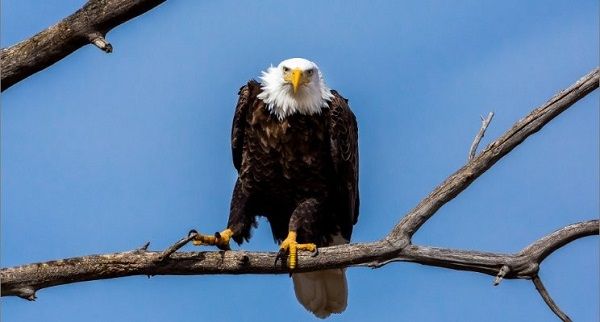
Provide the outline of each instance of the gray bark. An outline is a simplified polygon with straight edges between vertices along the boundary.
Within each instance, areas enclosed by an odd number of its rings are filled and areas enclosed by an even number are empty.
[[[276,252],[215,251],[189,252],[177,252],[165,257],[163,252],[150,251],[142,249],[119,253],[85,256],[8,268],[3,268],[0,272],[2,283],[2,296],[20,296],[31,300],[35,299],[35,291],[48,287],[86,281],[138,275],[193,275],[216,274],[281,274],[289,272],[285,265],[274,265]],[[401,247],[389,243],[384,240],[371,243],[361,243],[321,248],[317,257],[302,252],[298,254],[299,267],[294,271],[301,272],[332,268],[365,265],[372,267],[379,267],[395,261],[420,263],[426,265],[477,272],[495,276],[505,264],[510,268],[510,272],[504,276],[510,279],[530,279],[537,274],[540,263],[548,254],[575,239],[600,233],[598,219],[567,226],[537,241],[516,254],[503,254],[412,245]]]
[[[3,48],[0,53],[1,67],[1,92],[29,76],[50,66],[85,45],[93,44],[102,50],[108,53],[112,52],[113,46],[104,39],[107,32],[119,25],[148,11],[166,0],[90,0],[82,8],[63,20],[30,38],[7,48]]]

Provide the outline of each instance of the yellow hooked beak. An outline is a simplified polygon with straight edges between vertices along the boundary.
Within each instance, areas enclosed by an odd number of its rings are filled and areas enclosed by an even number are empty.
[[[289,76],[289,80],[291,82],[293,90],[293,93],[296,94],[299,87],[303,80],[303,73],[299,68],[295,68],[290,72]]]

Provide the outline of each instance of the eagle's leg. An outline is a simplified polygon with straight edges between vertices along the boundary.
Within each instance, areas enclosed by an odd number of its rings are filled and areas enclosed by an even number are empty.
[[[314,253],[318,250],[315,243],[305,243],[299,244],[297,241],[297,233],[298,229],[303,229],[303,231],[310,231],[310,227],[315,220],[315,215],[317,212],[319,204],[317,200],[313,198],[310,198],[299,204],[294,211],[290,219],[289,226],[289,231],[286,239],[282,241],[279,252],[276,258],[276,262],[280,258],[284,258],[285,254],[289,254],[288,268],[293,269],[297,267],[297,251],[299,250],[310,251]]]

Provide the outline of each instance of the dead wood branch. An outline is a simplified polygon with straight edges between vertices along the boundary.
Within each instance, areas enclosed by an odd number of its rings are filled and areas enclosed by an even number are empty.
[[[401,261],[488,274],[497,278],[513,279],[517,278],[534,279],[537,275],[540,263],[555,250],[576,239],[599,234],[599,220],[592,220],[567,226],[538,240],[516,254],[503,254],[412,245],[410,239],[417,229],[441,207],[465,189],[478,177],[532,134],[538,131],[555,117],[599,86],[599,70],[595,69],[572,86],[563,91],[519,121],[501,137],[493,142],[478,156],[447,179],[405,216],[384,239],[376,242],[334,246],[321,249],[318,256],[313,257],[309,254],[299,254],[298,259],[300,264],[297,271],[310,271],[328,268],[364,265],[378,267],[391,262]],[[190,240],[189,235],[162,252],[154,252],[143,249],[120,253],[87,256],[0,269],[0,278],[2,282],[2,296],[19,296],[33,301],[37,290],[48,287],[85,281],[137,275],[189,275],[212,274],[276,274],[289,272],[285,266],[274,266],[276,253],[235,251],[201,252],[175,252]]]
[[[490,144],[476,157],[448,178],[424,199],[400,221],[386,238],[389,242],[409,244],[410,239],[418,229],[422,225],[445,204],[467,188],[470,184],[498,161],[531,135],[537,132],[545,125],[576,102],[598,87],[600,70],[596,68],[568,88],[558,93],[546,103],[536,109],[513,125],[507,132]]]
[[[288,273],[288,269],[281,265],[274,265],[276,252],[213,251],[197,252],[177,252],[165,259],[164,252],[146,251],[138,249],[127,252],[86,256],[54,261],[24,265],[0,270],[0,277],[2,281],[2,296],[19,296],[31,300],[35,299],[35,292],[42,288],[79,282],[137,275],[192,275],[215,274],[275,274]],[[298,258],[300,265],[296,271],[311,271],[329,268],[353,266],[371,263],[378,267],[393,261],[413,262],[433,266],[484,273],[495,277],[504,264],[512,269],[504,278],[533,278],[539,270],[540,251],[548,254],[573,240],[600,233],[598,219],[567,226],[537,241],[517,254],[502,254],[411,245],[402,249],[388,243],[384,240],[372,243],[360,243],[322,248],[316,258],[306,253],[299,253]]]
[[[68,17],[30,38],[10,47],[2,49],[0,54],[1,66],[1,90],[3,91],[22,80],[52,65],[83,46],[91,43],[109,54],[113,49],[112,45],[104,38],[107,33],[115,27],[152,9],[166,0],[89,0],[83,7]]]
[[[494,113],[493,112],[489,112],[488,116],[485,118],[481,117],[482,123],[481,127],[474,139],[469,150],[468,160],[470,161],[471,160],[475,157],[477,149],[481,140],[484,136],[487,129],[494,115]]]
[[[558,307],[549,294],[545,288],[541,280],[538,275],[534,275],[532,279],[537,291],[538,291],[546,303],[553,312],[564,322],[571,322],[572,320]]]

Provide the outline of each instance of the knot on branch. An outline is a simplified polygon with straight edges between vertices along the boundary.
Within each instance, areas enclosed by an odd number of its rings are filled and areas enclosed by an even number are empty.
[[[395,229],[382,240],[394,249],[394,250],[399,252],[411,244],[411,236],[404,230],[402,225],[398,225],[400,229]]]
[[[97,47],[107,53],[112,53],[113,49],[112,45],[105,39],[103,34],[99,32],[94,32],[88,35],[88,40]]]
[[[503,265],[496,276],[493,284],[495,286],[499,285],[499,284],[503,279],[510,271],[510,267],[507,265]]]
[[[29,301],[35,301],[37,297],[36,295],[36,291],[33,287],[29,286],[25,286],[14,290],[14,293],[18,296]]]

